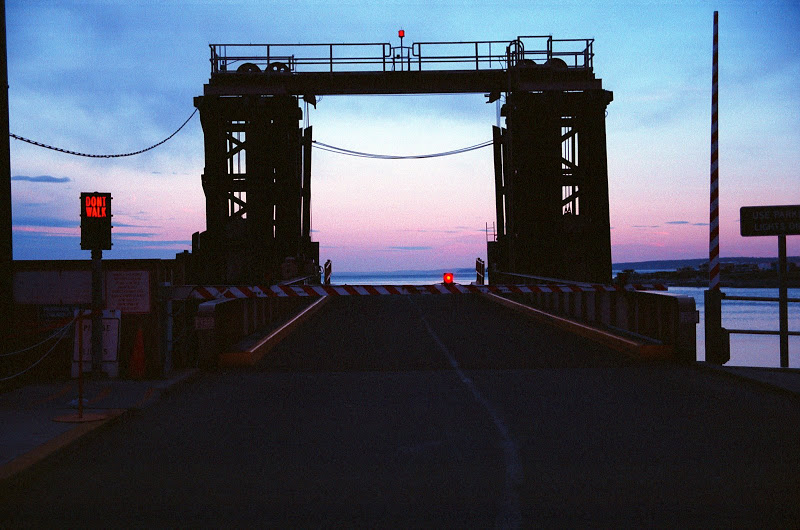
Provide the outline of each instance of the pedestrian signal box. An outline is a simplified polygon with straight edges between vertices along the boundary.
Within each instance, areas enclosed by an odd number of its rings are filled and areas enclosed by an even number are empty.
[[[111,193],[85,192],[81,194],[81,250],[110,250],[112,246],[111,237]]]

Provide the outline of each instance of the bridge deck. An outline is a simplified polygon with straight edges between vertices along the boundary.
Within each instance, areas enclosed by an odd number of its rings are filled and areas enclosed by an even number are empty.
[[[519,525],[597,526],[642,525],[787,526],[797,524],[800,493],[800,410],[795,399],[689,366],[643,363],[628,359],[593,343],[529,321],[478,296],[335,298],[288,337],[254,370],[211,373],[142,413],[101,433],[50,464],[33,470],[0,492],[0,517],[11,526],[61,520],[73,525],[134,522],[138,525],[166,525],[383,526],[515,527]]]

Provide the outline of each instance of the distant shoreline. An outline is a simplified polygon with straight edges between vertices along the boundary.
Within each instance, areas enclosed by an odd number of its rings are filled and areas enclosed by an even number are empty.
[[[633,262],[612,263],[612,269],[621,271],[627,269],[641,269],[653,271],[663,270],[668,271],[689,267],[698,268],[709,261],[707,257],[701,258],[670,260],[657,260]],[[720,264],[754,264],[759,265],[777,263],[778,257],[741,257],[724,257],[720,258]],[[800,265],[800,256],[788,256],[787,261]]]
[[[625,271],[630,271],[624,283],[659,284],[676,287],[686,287],[707,288],[708,282],[707,259],[697,258],[695,259],[667,260],[616,263],[611,267],[615,275],[620,275]],[[727,257],[720,260],[722,266],[721,277],[721,286],[740,288],[778,288],[776,271],[772,267],[778,260],[774,257]],[[436,276],[446,271],[455,273],[457,279],[461,280],[474,274],[474,268],[454,267],[423,270],[371,271],[346,271],[334,272],[335,276],[353,277],[366,276],[377,278],[385,278],[390,281],[391,277],[400,275],[411,276]],[[792,288],[800,288],[800,256],[787,257],[790,269],[787,279],[788,286]]]

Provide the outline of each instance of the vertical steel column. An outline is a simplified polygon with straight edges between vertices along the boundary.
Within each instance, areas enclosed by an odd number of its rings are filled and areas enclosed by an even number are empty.
[[[242,250],[242,260],[248,263],[249,275],[262,281],[271,276],[274,268],[272,257],[274,250],[274,195],[275,191],[274,170],[271,159],[272,123],[274,111],[270,98],[251,98],[243,111],[248,118],[248,125],[246,133],[247,159],[244,187],[246,194],[246,217],[244,221],[247,237],[246,248]]]
[[[574,95],[576,102],[569,107],[574,110],[574,127],[577,132],[577,149],[579,156],[574,173],[575,182],[580,182],[580,213],[570,218],[566,216],[562,220],[575,224],[577,240],[573,240],[571,247],[572,261],[579,258],[585,262],[585,268],[580,279],[602,283],[610,283],[612,275],[612,262],[610,238],[610,221],[607,152],[605,117],[606,106],[612,101],[613,93],[606,91],[589,91],[579,95]]]
[[[302,217],[302,235],[304,243],[310,242],[311,224],[311,189],[312,135],[312,126],[305,129],[303,136],[303,162],[302,166],[303,172],[302,197],[303,214]]]
[[[301,232],[302,188],[301,155],[301,131],[297,123],[302,117],[302,112],[298,105],[296,98],[288,96],[271,97],[274,107],[272,131],[273,131],[270,154],[275,172],[275,239],[277,255],[275,257],[281,262],[288,257],[294,257],[298,255]]]
[[[503,159],[502,155],[503,149],[503,133],[500,127],[492,126],[493,136],[494,163],[495,177],[496,207],[497,231],[498,239],[505,235],[505,225],[504,204],[506,200],[503,178]]]
[[[513,159],[504,168],[507,183],[513,182],[513,195],[507,198],[506,206],[507,232],[510,272],[530,273],[545,276],[555,276],[560,267],[561,241],[559,237],[560,199],[559,177],[560,173],[560,114],[553,106],[555,94],[551,93],[538,94],[518,92],[509,94],[506,105],[506,123],[511,139],[506,145],[513,151]]]
[[[199,108],[201,124],[204,132],[205,167],[201,179],[206,201],[206,231],[198,235],[196,243],[193,237],[193,254],[195,258],[195,267],[196,281],[204,283],[224,280],[220,273],[225,270],[224,249],[224,225],[228,215],[227,201],[225,197],[224,184],[227,173],[226,156],[226,141],[221,98],[210,96],[201,96],[194,99],[195,107]]]

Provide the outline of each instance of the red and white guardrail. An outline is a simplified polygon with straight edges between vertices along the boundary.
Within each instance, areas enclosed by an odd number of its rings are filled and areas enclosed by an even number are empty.
[[[195,286],[190,296],[197,299],[210,300],[225,298],[231,299],[238,298],[349,296],[394,295],[429,294],[463,294],[486,293],[509,294],[552,293],[632,291],[643,290],[668,290],[663,284],[630,284],[622,286],[596,284],[574,285],[541,284],[529,285],[472,285],[450,284],[435,284],[431,285],[320,285],[224,286]]]

